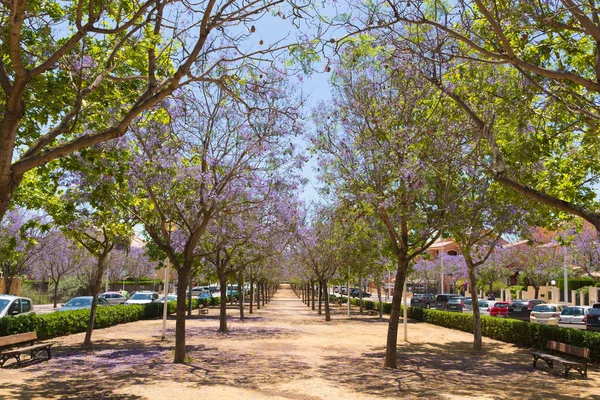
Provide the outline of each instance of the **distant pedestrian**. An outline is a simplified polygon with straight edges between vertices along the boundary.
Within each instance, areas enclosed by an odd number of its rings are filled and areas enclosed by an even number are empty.
[[[487,300],[495,300],[495,297],[493,293],[489,293],[491,294],[488,294]]]

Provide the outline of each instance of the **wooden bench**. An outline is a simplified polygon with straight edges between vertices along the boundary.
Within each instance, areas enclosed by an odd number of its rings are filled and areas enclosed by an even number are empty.
[[[47,354],[47,359],[51,359],[51,346],[55,343],[37,343],[37,335],[35,331],[26,333],[8,336],[0,337],[0,369],[5,363],[5,362],[11,358],[15,358],[19,366],[21,362],[21,355],[28,352],[33,360],[39,351],[46,350]]]
[[[533,366],[535,369],[538,359],[544,360],[551,369],[556,361],[565,367],[564,376],[567,377],[571,368],[577,371],[585,378],[587,378],[587,364],[591,350],[588,349],[549,340],[545,346],[552,351],[550,354],[541,351],[533,350],[529,350],[529,353],[534,357]],[[569,356],[569,358],[566,358],[556,355],[557,354]]]
[[[379,315],[379,311],[378,310],[370,309],[368,310],[367,311],[368,315]]]
[[[203,303],[200,303],[198,307],[199,311],[199,314],[208,314],[209,309],[208,309],[207,305],[206,307]]]

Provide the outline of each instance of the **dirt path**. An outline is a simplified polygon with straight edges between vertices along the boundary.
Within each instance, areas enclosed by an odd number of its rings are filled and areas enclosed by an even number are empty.
[[[195,316],[187,322],[187,353],[191,361],[184,365],[172,365],[174,341],[174,320],[169,320],[168,341],[160,342],[161,320],[142,321],[95,331],[93,349],[82,349],[83,333],[57,339],[54,359],[13,369],[7,368],[0,370],[0,399],[94,398],[119,399],[266,399],[312,400],[331,399],[353,400],[410,398],[447,399],[600,399],[600,373],[596,367],[585,381],[572,372],[569,379],[550,374],[543,365],[540,371],[531,369],[531,358],[524,349],[484,338],[485,352],[476,354],[470,350],[472,335],[422,323],[409,325],[409,343],[399,342],[399,370],[381,369],[388,322],[379,322],[377,317],[354,315],[348,320],[343,307],[334,307],[333,321],[325,323],[324,318],[301,303],[288,287],[277,292],[272,302],[240,323],[235,308],[228,309],[230,334],[218,333],[218,310],[211,309],[209,315]]]

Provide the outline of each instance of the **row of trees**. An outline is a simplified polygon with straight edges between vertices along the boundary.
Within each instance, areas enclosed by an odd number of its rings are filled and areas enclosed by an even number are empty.
[[[339,205],[352,204],[361,217],[376,218],[383,232],[387,234],[396,269],[395,292],[389,326],[385,367],[396,367],[396,340],[402,287],[413,264],[422,257],[434,241],[441,237],[453,237],[459,246],[470,288],[476,287],[478,270],[489,260],[504,236],[527,234],[527,226],[539,225],[556,226],[559,215],[549,205],[596,223],[596,213],[563,201],[559,208],[555,197],[541,192],[547,180],[572,186],[580,170],[568,177],[555,162],[568,149],[550,146],[559,134],[570,135],[568,151],[582,154],[580,132],[566,131],[561,118],[549,125],[546,113],[550,107],[555,112],[570,106],[553,102],[540,106],[544,99],[537,85],[523,85],[522,72],[500,63],[476,63],[477,55],[448,57],[444,52],[453,50],[450,44],[464,50],[465,44],[448,36],[447,30],[470,12],[448,15],[448,7],[442,4],[381,2],[356,13],[355,17],[365,16],[362,32],[371,31],[372,35],[350,36],[340,49],[332,80],[335,96],[332,104],[323,104],[316,112],[316,132],[312,140],[321,160],[320,167],[322,179]],[[594,196],[590,184],[597,177],[591,164],[573,161],[586,175],[569,194],[575,199],[593,204]],[[544,260],[549,252],[536,249],[538,259],[520,264],[535,265],[535,269],[551,270],[552,260]],[[480,314],[475,309],[475,348],[481,348]],[[427,22],[440,16],[448,16],[444,24]],[[468,8],[463,1],[458,7]]]
[[[288,96],[295,91],[282,79],[283,64],[306,67],[319,58],[316,45],[324,21],[342,25],[348,36],[323,42],[335,49],[325,70],[333,71],[334,102],[319,107],[313,143],[320,156],[323,181],[330,187],[336,210],[303,225],[317,229],[323,217],[337,221],[366,219],[366,226],[386,235],[387,256],[381,258],[395,264],[398,297],[411,266],[438,237],[452,236],[459,242],[472,288],[476,282],[475,272],[490,256],[503,236],[530,224],[554,225],[560,218],[576,214],[600,230],[600,217],[594,185],[598,178],[598,34],[597,12],[593,3],[508,1],[501,4],[462,0],[451,4],[425,1],[377,1],[352,4],[348,11],[332,19],[316,15],[320,9],[310,2],[216,2],[150,1],[132,5],[128,1],[12,2],[0,11],[0,23],[3,28],[0,79],[2,118],[0,125],[0,215],[4,218],[13,202],[42,210],[95,258],[94,292],[98,292],[108,255],[116,248],[127,248],[135,224],[143,225],[156,259],[167,256],[183,283],[207,263],[237,274],[243,265],[263,262],[246,251],[242,262],[237,250],[251,245],[244,224],[260,219],[260,227],[291,226],[300,213],[282,209],[282,223],[273,223],[274,217],[252,216],[258,204],[295,203],[285,195],[298,184],[292,169],[294,148],[289,135],[303,132],[296,106],[304,101]],[[400,298],[393,298],[385,366],[395,367]],[[176,362],[184,362],[184,285],[178,285]],[[281,37],[258,38],[261,27],[263,23],[287,24],[301,38],[292,44],[285,28]],[[330,280],[330,261],[338,271],[342,257],[325,260],[322,254],[316,279]],[[321,230],[325,238],[351,236],[342,221]],[[300,240],[292,253],[306,261],[314,243]],[[210,248],[223,237],[233,238],[226,247]],[[86,342],[90,341],[96,305],[94,301]],[[118,137],[107,146],[95,146]],[[475,346],[482,346],[476,331]],[[230,223],[239,228],[222,228]],[[241,215],[249,221],[235,221]]]
[[[562,272],[566,263],[569,271],[569,275],[586,276],[590,278],[590,282],[600,281],[600,261],[598,254],[600,244],[596,230],[588,226],[584,226],[561,231],[556,237],[548,237],[537,230],[533,230],[525,235],[528,239],[513,244],[503,241],[497,245],[491,255],[477,268],[477,288],[489,293],[494,292],[494,284],[500,284],[511,276],[516,275],[520,282],[534,287],[536,298],[540,287],[555,279],[562,277]],[[468,280],[468,273],[464,259],[461,255],[452,255],[444,254],[443,258],[426,256],[420,259],[413,265],[410,279],[414,282],[419,282],[431,288],[439,288],[440,275],[453,276],[455,281]]]

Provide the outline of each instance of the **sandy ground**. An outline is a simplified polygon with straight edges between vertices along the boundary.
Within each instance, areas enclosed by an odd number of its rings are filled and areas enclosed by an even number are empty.
[[[382,369],[388,321],[380,322],[377,317],[354,315],[348,320],[342,307],[334,306],[334,320],[329,323],[298,300],[289,288],[282,287],[268,305],[241,322],[235,309],[230,309],[229,334],[218,333],[218,311],[212,308],[208,315],[194,315],[187,323],[187,352],[191,361],[184,365],[172,365],[174,342],[174,319],[168,321],[168,341],[160,342],[161,320],[142,321],[95,331],[91,350],[81,347],[83,333],[57,339],[51,361],[34,361],[17,368],[6,367],[0,370],[0,399],[7,399],[212,399],[318,400],[325,399],[343,399],[347,400],[412,398],[445,399],[600,399],[600,370],[592,366],[585,381],[574,371],[567,380],[540,361],[538,370],[532,370],[531,359],[526,349],[484,338],[485,352],[471,352],[472,335],[422,323],[409,323],[409,343],[404,343],[400,332],[398,370]]]

